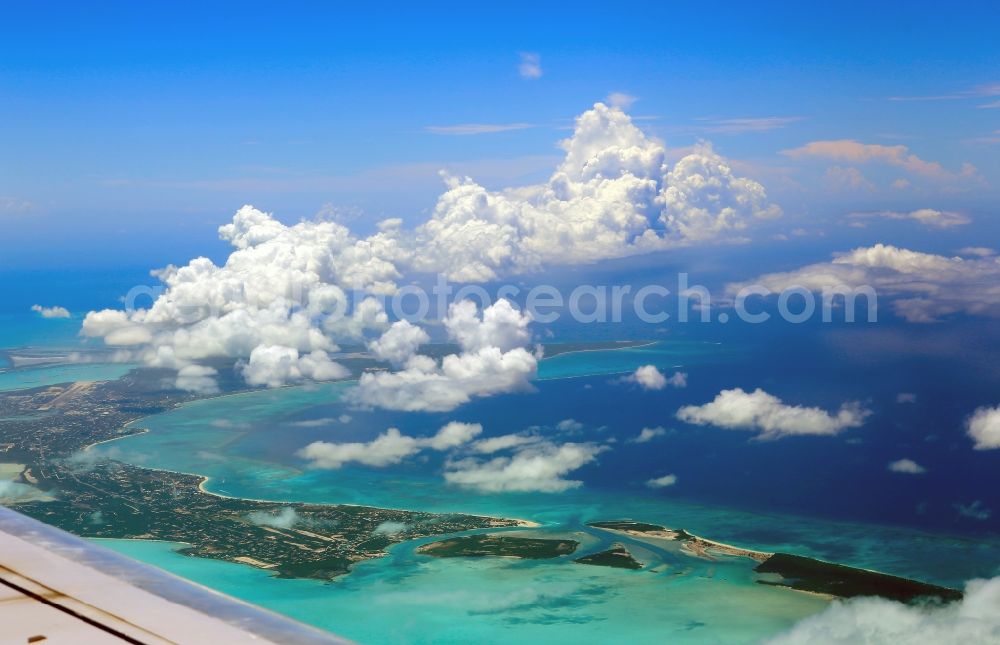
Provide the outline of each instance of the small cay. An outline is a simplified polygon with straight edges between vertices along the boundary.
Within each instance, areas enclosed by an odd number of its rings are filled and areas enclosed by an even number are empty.
[[[574,540],[529,538],[512,536],[482,534],[446,539],[419,546],[417,553],[438,557],[511,557],[527,559],[550,559],[573,553],[580,544]]]
[[[902,602],[908,602],[929,598],[947,602],[962,599],[962,593],[958,590],[887,574],[786,553],[772,553],[753,550],[709,540],[680,529],[671,529],[658,525],[627,520],[589,522],[588,526],[615,533],[623,534],[639,540],[648,539],[673,540],[681,543],[681,552],[693,557],[715,559],[719,556],[747,557],[760,563],[753,570],[767,577],[756,581],[760,584],[785,587],[801,591],[839,597],[876,596]]]
[[[635,559],[626,547],[620,543],[614,543],[610,549],[575,559],[574,562],[581,564],[628,569],[640,569],[644,566]]]

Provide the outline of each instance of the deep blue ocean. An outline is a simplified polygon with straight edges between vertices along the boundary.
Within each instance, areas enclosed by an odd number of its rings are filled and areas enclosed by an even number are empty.
[[[551,325],[543,343],[647,339],[655,343],[642,348],[569,353],[542,361],[534,391],[476,400],[449,413],[401,413],[353,408],[340,399],[350,383],[313,385],[227,396],[196,402],[136,423],[151,432],[99,447],[117,458],[148,466],[209,475],[212,493],[276,500],[363,504],[436,511],[457,511],[522,517],[543,523],[542,534],[572,534],[598,544],[582,523],[623,516],[690,530],[732,544],[799,553],[952,585],[997,574],[1000,563],[1000,489],[996,485],[1000,454],[973,450],[963,421],[977,407],[998,402],[1000,348],[993,325],[974,321],[916,327],[888,319],[874,324],[661,324]],[[273,579],[250,567],[185,558],[166,545],[108,542],[112,547],[222,590],[366,642],[428,642],[485,640],[500,627],[528,641],[587,642],[614,637],[629,628],[635,642],[655,642],[666,633],[679,642],[752,642],[824,607],[824,600],[756,585],[746,566],[730,562],[710,566],[649,551],[650,579],[548,563],[520,564],[434,560],[415,555],[412,544],[394,547],[391,557],[369,562],[333,585]],[[411,435],[430,435],[450,420],[482,423],[485,437],[537,428],[544,433],[566,418],[581,423],[566,440],[600,442],[610,447],[596,461],[568,475],[583,485],[566,493],[486,494],[452,488],[443,482],[444,457],[432,452],[386,469],[348,465],[337,471],[308,470],[296,451],[313,441],[368,441],[391,426]],[[79,348],[76,330],[84,310],[116,304],[113,294],[150,279],[134,274],[102,282],[94,276],[18,283],[0,313],[0,347]],[[873,412],[863,425],[832,437],[805,436],[760,442],[749,432],[683,424],[674,417],[680,405],[708,403],[722,388],[764,389],[789,404],[815,406],[834,412],[845,401],[858,401]],[[644,364],[687,373],[687,387],[648,392],[622,380],[622,375]],[[0,372],[0,387],[7,389],[59,378],[59,366]],[[34,301],[71,307],[72,320],[43,320],[27,310]],[[372,624],[356,614],[372,605],[397,612],[399,623]],[[889,472],[888,463],[905,457],[927,468],[921,476]],[[78,366],[74,378],[114,378],[113,366]],[[630,442],[642,428],[659,426],[667,432],[647,444]],[[678,476],[675,486],[653,491],[644,482],[668,473]],[[297,422],[346,416],[351,420],[304,426]],[[458,597],[473,599],[470,606],[456,607]]]

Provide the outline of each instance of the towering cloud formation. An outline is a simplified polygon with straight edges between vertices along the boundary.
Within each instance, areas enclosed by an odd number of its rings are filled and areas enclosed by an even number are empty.
[[[84,321],[83,335],[101,338],[127,359],[180,370],[210,358],[240,359],[242,373],[249,384],[275,386],[296,380],[341,378],[346,372],[328,358],[344,339],[360,340],[388,324],[386,315],[374,298],[354,303],[349,315],[346,291],[359,290],[371,294],[393,294],[406,272],[440,272],[455,281],[474,282],[537,270],[545,266],[592,262],[688,244],[740,238],[753,221],[778,215],[781,210],[768,202],[762,185],[734,175],[726,161],[705,144],[668,169],[664,145],[640,131],[620,108],[599,103],[578,118],[573,135],[561,144],[566,156],[546,183],[492,192],[468,178],[449,178],[429,220],[407,231],[398,219],[382,221],[376,234],[359,238],[339,222],[305,221],[289,226],[250,206],[243,206],[218,234],[234,248],[222,267],[203,257],[155,272],[165,287],[147,310],[90,312]],[[411,356],[427,336],[415,326],[397,325],[369,347],[378,357],[405,369],[395,375],[368,380],[364,397],[373,403],[406,408],[400,399],[387,398],[389,390],[419,390],[420,400],[438,402],[410,404],[417,409],[443,409],[481,393],[509,390],[534,373],[534,360],[525,352],[511,352],[525,337],[524,328],[486,318],[469,326],[468,309],[451,313],[449,333],[464,349],[436,366],[430,359]],[[211,390],[211,373],[189,370],[179,382],[201,392]],[[442,391],[460,381],[459,395],[444,403]],[[487,316],[511,315],[506,310],[494,309]]]
[[[347,371],[330,360],[327,353],[338,349],[335,338],[358,337],[365,329],[384,325],[387,317],[373,298],[357,304],[348,316],[346,289],[365,289],[377,293],[393,292],[399,272],[388,257],[398,254],[392,233],[381,232],[364,240],[353,237],[345,227],[332,222],[304,222],[290,227],[247,205],[237,212],[232,222],[220,228],[220,236],[235,247],[225,264],[218,267],[206,258],[197,258],[184,267],[171,266],[154,273],[165,286],[148,310],[90,312],[83,321],[82,334],[102,338],[107,345],[129,349],[128,357],[152,365],[181,369],[208,358],[244,359],[242,371],[249,384],[275,386],[303,378],[326,380],[345,377]]]
[[[801,287],[818,292],[828,289],[873,287],[879,295],[895,298],[894,309],[898,315],[911,322],[930,322],[951,314],[962,313],[977,315],[1000,316],[1000,257],[976,253],[973,258],[951,257],[924,253],[877,243],[872,247],[856,249],[838,256],[831,262],[813,264],[790,272],[767,274],[750,281],[728,285],[726,290],[732,294],[751,284],[761,285],[775,292],[794,287]]]
[[[778,398],[760,389],[749,393],[739,388],[721,391],[713,401],[700,406],[691,405],[680,408],[677,413],[678,419],[696,425],[711,425],[728,429],[758,431],[757,439],[773,439],[796,435],[834,435],[847,428],[859,427],[870,413],[855,402],[843,404],[835,415],[816,407],[792,406],[784,403]]]
[[[749,179],[735,177],[725,160],[703,144],[669,170],[665,161],[666,150],[662,143],[643,134],[622,110],[599,103],[578,118],[573,136],[561,143],[567,156],[545,184],[492,192],[468,178],[447,177],[449,190],[440,197],[431,220],[417,228],[414,265],[418,270],[440,272],[457,281],[486,281],[502,275],[536,270],[545,265],[576,264],[626,256],[685,244],[738,237],[754,220],[779,216],[780,208],[768,202],[763,186]]]

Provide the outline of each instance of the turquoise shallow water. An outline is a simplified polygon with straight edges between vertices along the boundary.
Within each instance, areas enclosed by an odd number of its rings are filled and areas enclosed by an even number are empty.
[[[195,560],[175,553],[176,544],[102,540],[103,545],[217,589],[365,643],[478,643],[508,641],[557,643],[636,642],[752,642],[826,605],[824,601],[808,595],[753,584],[747,567],[730,563],[705,564],[689,558],[676,569],[634,572],[559,562],[533,562],[498,559],[439,559],[414,554],[415,543],[396,546],[388,557],[358,565],[351,575],[331,584],[270,578],[266,572],[235,564]]]
[[[100,381],[115,380],[123,376],[136,366],[127,364],[111,364],[89,363],[87,364],[64,364],[40,367],[0,370],[0,391],[32,388],[76,381]]]
[[[608,350],[587,350],[562,353],[543,360],[539,363],[538,379],[546,379],[622,373],[633,371],[640,365],[653,364],[662,370],[682,367],[693,363],[702,364],[720,362],[738,351],[717,343],[692,341],[661,342],[646,345]]]
[[[315,385],[253,392],[198,401],[137,422],[151,432],[97,447],[116,458],[158,468],[209,475],[208,490],[222,494],[279,501],[340,502],[435,511],[457,511],[526,518],[544,523],[543,532],[574,535],[590,550],[607,547],[608,537],[583,526],[588,520],[630,517],[689,530],[711,538],[765,550],[788,551],[950,584],[991,572],[983,563],[1000,562],[1000,546],[990,541],[934,535],[910,529],[743,510],[676,499],[669,490],[656,493],[628,483],[628,474],[606,468],[581,469],[582,487],[559,494],[490,495],[450,488],[443,482],[441,460],[415,460],[387,469],[347,467],[334,471],[306,471],[294,452],[313,440],[366,441],[392,424],[411,434],[429,434],[449,419],[481,421],[490,435],[520,430],[534,423],[553,423],[572,414],[584,420],[610,405],[613,418],[628,412],[618,374],[649,362],[667,368],[714,370],[733,350],[704,343],[664,343],[653,347],[567,354],[542,361],[537,392],[473,403],[447,415],[415,415],[351,409],[340,399],[351,383]],[[755,642],[824,607],[827,601],[808,595],[757,584],[749,560],[707,562],[635,543],[628,544],[649,569],[632,572],[553,561],[438,559],[414,554],[415,542],[395,546],[388,557],[359,564],[351,574],[330,584],[276,578],[247,566],[191,558],[175,553],[176,545],[104,540],[109,547],[227,593],[366,643],[494,642],[501,639],[530,643],[649,642]],[[582,429],[581,440],[595,440],[617,430],[596,424]],[[565,393],[589,390],[590,408]],[[641,449],[669,458],[670,443]],[[687,395],[659,392],[671,407]],[[711,476],[724,479],[731,474],[701,466]],[[733,489],[731,499],[740,502],[741,490]],[[624,436],[614,451],[626,451]]]
[[[5,350],[29,347],[47,352],[69,352],[88,348],[79,336],[80,320],[72,318],[62,319],[45,319],[33,313],[0,313],[0,350]],[[0,391],[32,388],[82,380],[87,381],[116,380],[135,367],[135,365],[98,363],[65,363],[14,368],[0,351]]]

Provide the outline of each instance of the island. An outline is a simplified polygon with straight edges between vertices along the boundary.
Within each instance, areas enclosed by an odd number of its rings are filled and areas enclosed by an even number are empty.
[[[144,431],[135,422],[148,415],[166,410],[193,398],[175,390],[164,390],[160,385],[168,374],[165,370],[145,369],[133,371],[118,381],[75,383],[0,393],[0,463],[4,474],[29,491],[35,491],[34,497],[7,502],[12,509],[83,537],[156,540],[184,543],[183,554],[246,564],[272,572],[275,576],[329,580],[348,573],[355,562],[383,556],[390,545],[408,540],[484,528],[530,526],[521,520],[462,514],[431,513],[360,506],[268,502],[224,497],[205,491],[205,477],[141,467],[101,457],[88,446]]]
[[[773,553],[743,548],[703,538],[681,529],[671,529],[663,526],[629,520],[587,522],[588,526],[641,539],[648,538],[681,542],[681,552],[693,557],[715,559],[719,556],[746,557],[759,563],[753,571],[775,578],[762,577],[757,584],[787,587],[791,589],[834,597],[876,596],[903,602],[930,600],[948,602],[961,599],[963,594],[958,590],[865,569],[830,563],[814,558],[783,553]]]
[[[634,558],[629,550],[622,543],[614,543],[610,549],[578,558],[574,560],[575,563],[589,565],[602,566],[634,570],[643,568],[643,565]]]
[[[573,540],[533,538],[498,534],[478,534],[446,539],[422,545],[416,549],[418,553],[438,557],[507,557],[525,559],[549,559],[571,554],[578,548],[579,543]]]

